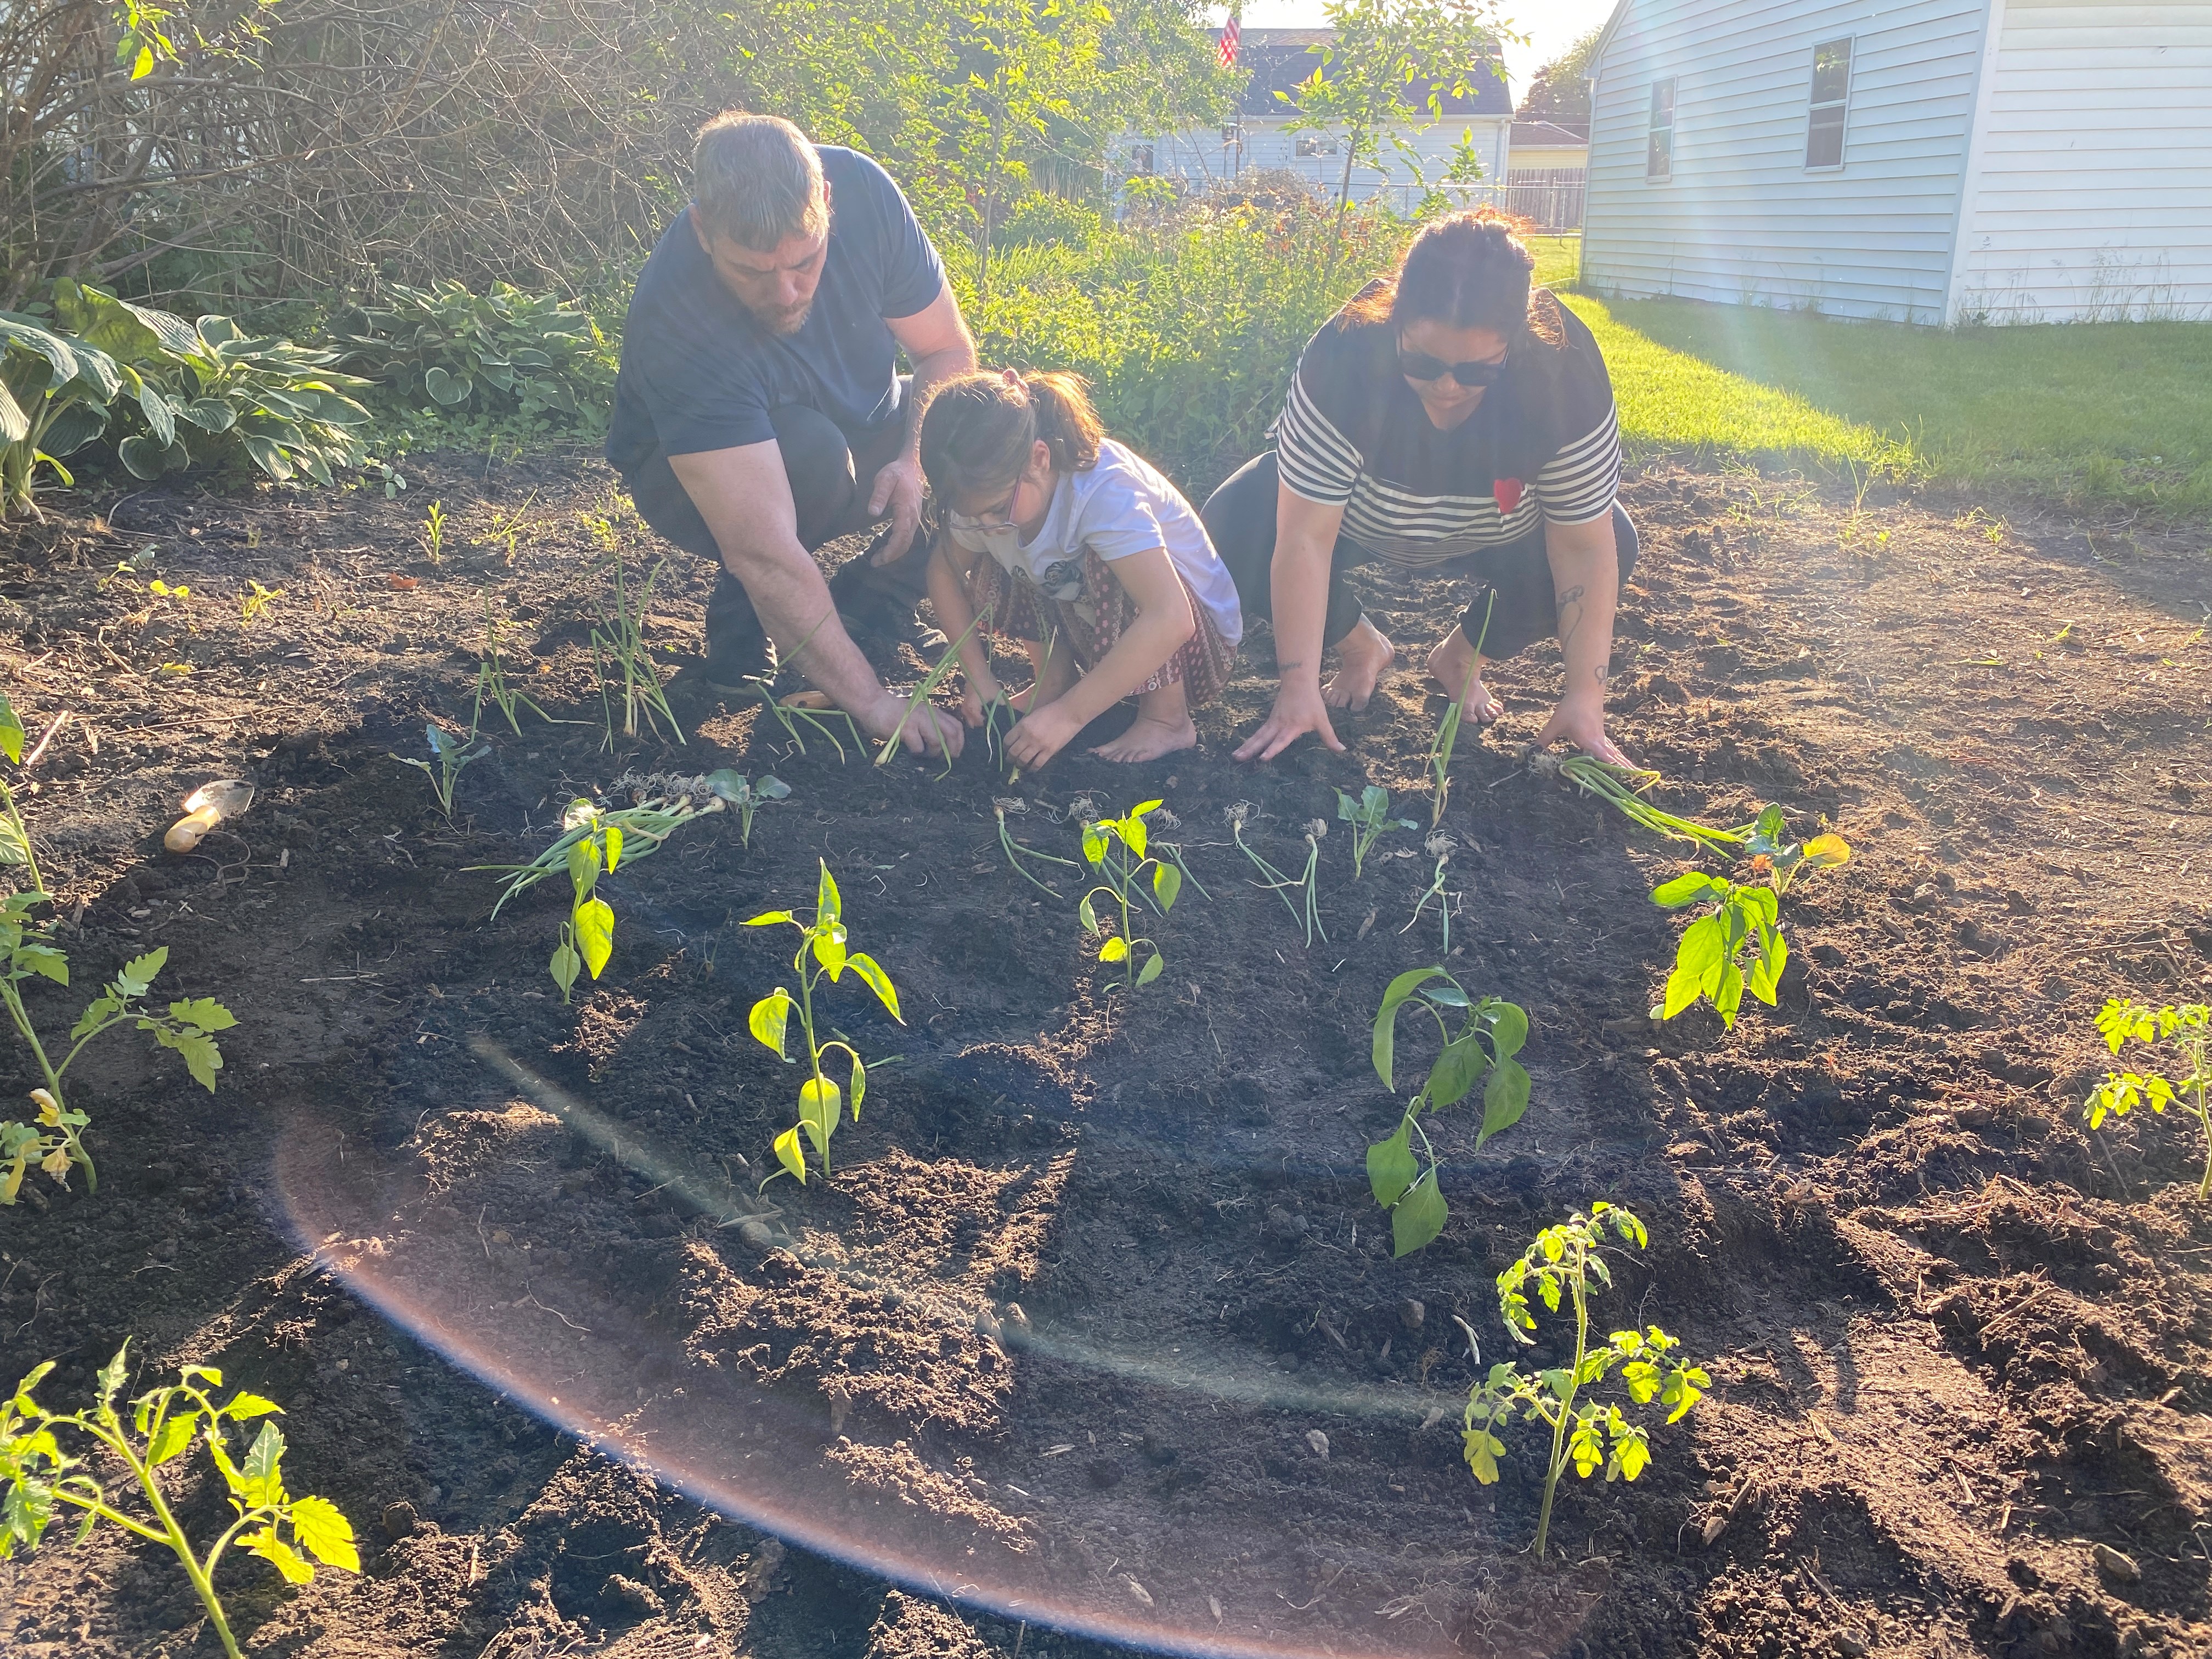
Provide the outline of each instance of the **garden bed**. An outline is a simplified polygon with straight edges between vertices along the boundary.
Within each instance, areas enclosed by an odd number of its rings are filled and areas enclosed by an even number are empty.
[[[1337,757],[1308,747],[1261,769],[1225,758],[1271,690],[1264,634],[1194,753],[1127,769],[1076,752],[1010,787],[977,750],[951,769],[790,752],[772,722],[672,689],[688,744],[603,743],[587,647],[608,544],[652,551],[593,462],[434,467],[408,496],[136,495],[95,520],[21,531],[0,596],[7,686],[34,735],[69,708],[27,799],[81,988],[161,943],[179,994],[220,994],[240,1015],[216,1094],[121,1043],[83,1063],[100,1185],[0,1210],[0,1345],[15,1372],[59,1358],[42,1398],[73,1404],[125,1334],[149,1366],[200,1361],[284,1403],[294,1484],[334,1497],[362,1531],[366,1570],[283,1597],[258,1565],[225,1569],[233,1619],[257,1651],[340,1655],[1073,1653],[1096,1637],[1196,1652],[1388,1653],[2197,1652],[2212,1637],[2203,1523],[2212,1519],[2212,1232],[2190,1119],[2133,1117],[2088,1138],[2076,1109],[2105,1060],[2091,1020],[2105,994],[2203,1000],[2212,963],[2204,541],[1916,501],[1839,504],[1788,482],[1651,467],[1627,491],[1647,549],[1620,626],[1614,729],[1675,809],[1729,823],[1777,799],[1805,833],[1826,818],[1856,851],[1784,901],[1794,949],[1777,1009],[1648,1022],[1680,922],[1646,896],[1686,860],[1518,760],[1558,684],[1553,653],[1498,676],[1505,721],[1461,746],[1449,807],[1452,972],[1529,1011],[1528,1117],[1478,1152],[1468,1110],[1437,1119],[1452,1218],[1436,1245],[1398,1261],[1362,1162],[1400,1112],[1367,1055],[1382,987],[1441,948],[1422,831],[1387,835],[1355,885],[1345,825],[1326,839],[1315,945],[1230,843],[1225,810],[1249,800],[1248,841],[1295,870],[1305,822],[1370,781],[1425,824],[1425,759],[1438,713],[1418,660],[1455,609],[1443,586],[1378,576],[1373,610],[1407,653]],[[1650,1224],[1595,1317],[1673,1330],[1715,1383],[1634,1485],[1566,1482],[1545,1563],[1528,1556],[1542,1465],[1527,1426],[1489,1489],[1460,1460],[1468,1385],[1509,1348],[1492,1281],[1540,1228],[1604,1197]],[[544,967],[562,912],[554,882],[487,920],[501,865],[542,850],[569,797],[636,775],[726,767],[789,782],[744,844],[720,816],[600,881],[618,917],[612,963],[565,1008]],[[791,933],[744,920],[812,899],[818,859],[837,874],[854,937],[897,981],[903,1029],[847,982],[826,1015],[874,1060],[864,1115],[837,1133],[833,1181],[759,1188],[796,1081],[745,1030],[752,1001],[791,980]],[[1049,899],[1006,867],[992,803],[1027,844],[1073,859],[1084,796],[1105,812],[1161,796],[1196,881],[1162,922],[1163,975],[1133,994],[1090,958],[1068,878]],[[33,1656],[214,1652],[181,1574],[113,1536],[10,1566],[9,1650]],[[465,726],[489,590],[532,696],[572,725],[495,722],[447,823],[415,771],[426,718]],[[179,798],[222,775],[258,781],[251,814],[182,858],[160,847]],[[678,556],[654,596],[653,639],[694,654],[707,574]],[[454,517],[438,564],[418,538],[430,495]],[[82,1000],[37,985],[26,996],[51,1028]],[[2132,1558],[2135,1582],[2099,1569],[2093,1543]],[[283,594],[241,623],[248,580]]]

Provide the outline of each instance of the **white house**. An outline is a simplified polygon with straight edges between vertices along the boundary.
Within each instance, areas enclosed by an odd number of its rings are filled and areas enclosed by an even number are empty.
[[[2212,318],[2212,0],[1620,0],[1590,64],[1593,99],[1583,277],[1592,289],[1626,295],[1665,295],[1929,323]]]
[[[1242,31],[1237,67],[1248,75],[1235,121],[1219,129],[1208,128],[1127,140],[1118,160],[1127,173],[1172,177],[1197,191],[1257,170],[1297,173],[1319,193],[1334,198],[1343,177],[1341,136],[1324,131],[1285,131],[1296,110],[1275,94],[1290,93],[1322,65],[1313,48],[1333,40],[1333,29],[1248,28]],[[1510,164],[1513,103],[1504,76],[1483,64],[1469,77],[1474,91],[1464,97],[1440,91],[1441,118],[1415,134],[1411,123],[1430,121],[1427,86],[1408,87],[1407,126],[1398,136],[1416,153],[1430,182],[1439,180],[1463,141],[1471,143],[1488,180],[1504,180]],[[1349,193],[1362,201],[1387,190],[1402,198],[1413,188],[1413,173],[1386,140],[1382,147],[1388,173],[1362,165],[1353,170]]]

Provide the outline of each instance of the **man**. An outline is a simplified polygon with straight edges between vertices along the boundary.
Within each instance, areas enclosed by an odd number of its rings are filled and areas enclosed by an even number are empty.
[[[813,144],[787,120],[725,112],[700,131],[694,157],[694,201],[665,232],[641,275],[628,316],[607,452],[644,519],[668,539],[723,567],[707,613],[707,680],[724,690],[768,668],[769,641],[864,729],[882,738],[898,727],[908,704],[883,686],[848,630],[886,631],[908,621],[926,585],[927,547],[915,538],[924,494],[918,455],[918,415],[930,386],[975,368],[975,351],[938,257],[898,187],[875,162],[851,149]],[[826,582],[811,555],[827,541],[881,522],[890,524],[872,549]],[[921,711],[902,732],[909,749],[958,753],[962,724]],[[913,365],[910,382],[896,373],[900,348]]]

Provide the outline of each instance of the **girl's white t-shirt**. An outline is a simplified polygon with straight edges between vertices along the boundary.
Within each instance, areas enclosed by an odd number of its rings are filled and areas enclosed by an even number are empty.
[[[1027,574],[1046,597],[1068,602],[1080,598],[1082,556],[1087,549],[1108,562],[1163,547],[1198,601],[1206,607],[1226,644],[1240,642],[1243,621],[1234,581],[1212,545],[1199,515],[1176,488],[1146,460],[1116,441],[1107,439],[1092,469],[1062,474],[1037,535],[1024,544],[1015,528],[984,530],[952,518],[947,530],[957,546],[989,555],[1008,571]]]

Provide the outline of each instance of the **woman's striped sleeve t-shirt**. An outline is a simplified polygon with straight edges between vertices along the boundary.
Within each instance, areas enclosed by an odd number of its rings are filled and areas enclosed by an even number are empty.
[[[1452,430],[1437,430],[1398,368],[1395,326],[1333,319],[1312,338],[1303,356],[1275,430],[1280,478],[1295,494],[1318,503],[1345,507],[1341,535],[1374,555],[1408,567],[1426,567],[1527,535],[1544,522],[1580,525],[1608,514],[1619,489],[1620,448],[1613,391],[1600,350],[1585,325],[1561,306],[1558,345],[1528,335],[1515,343],[1506,371],[1468,419]]]

